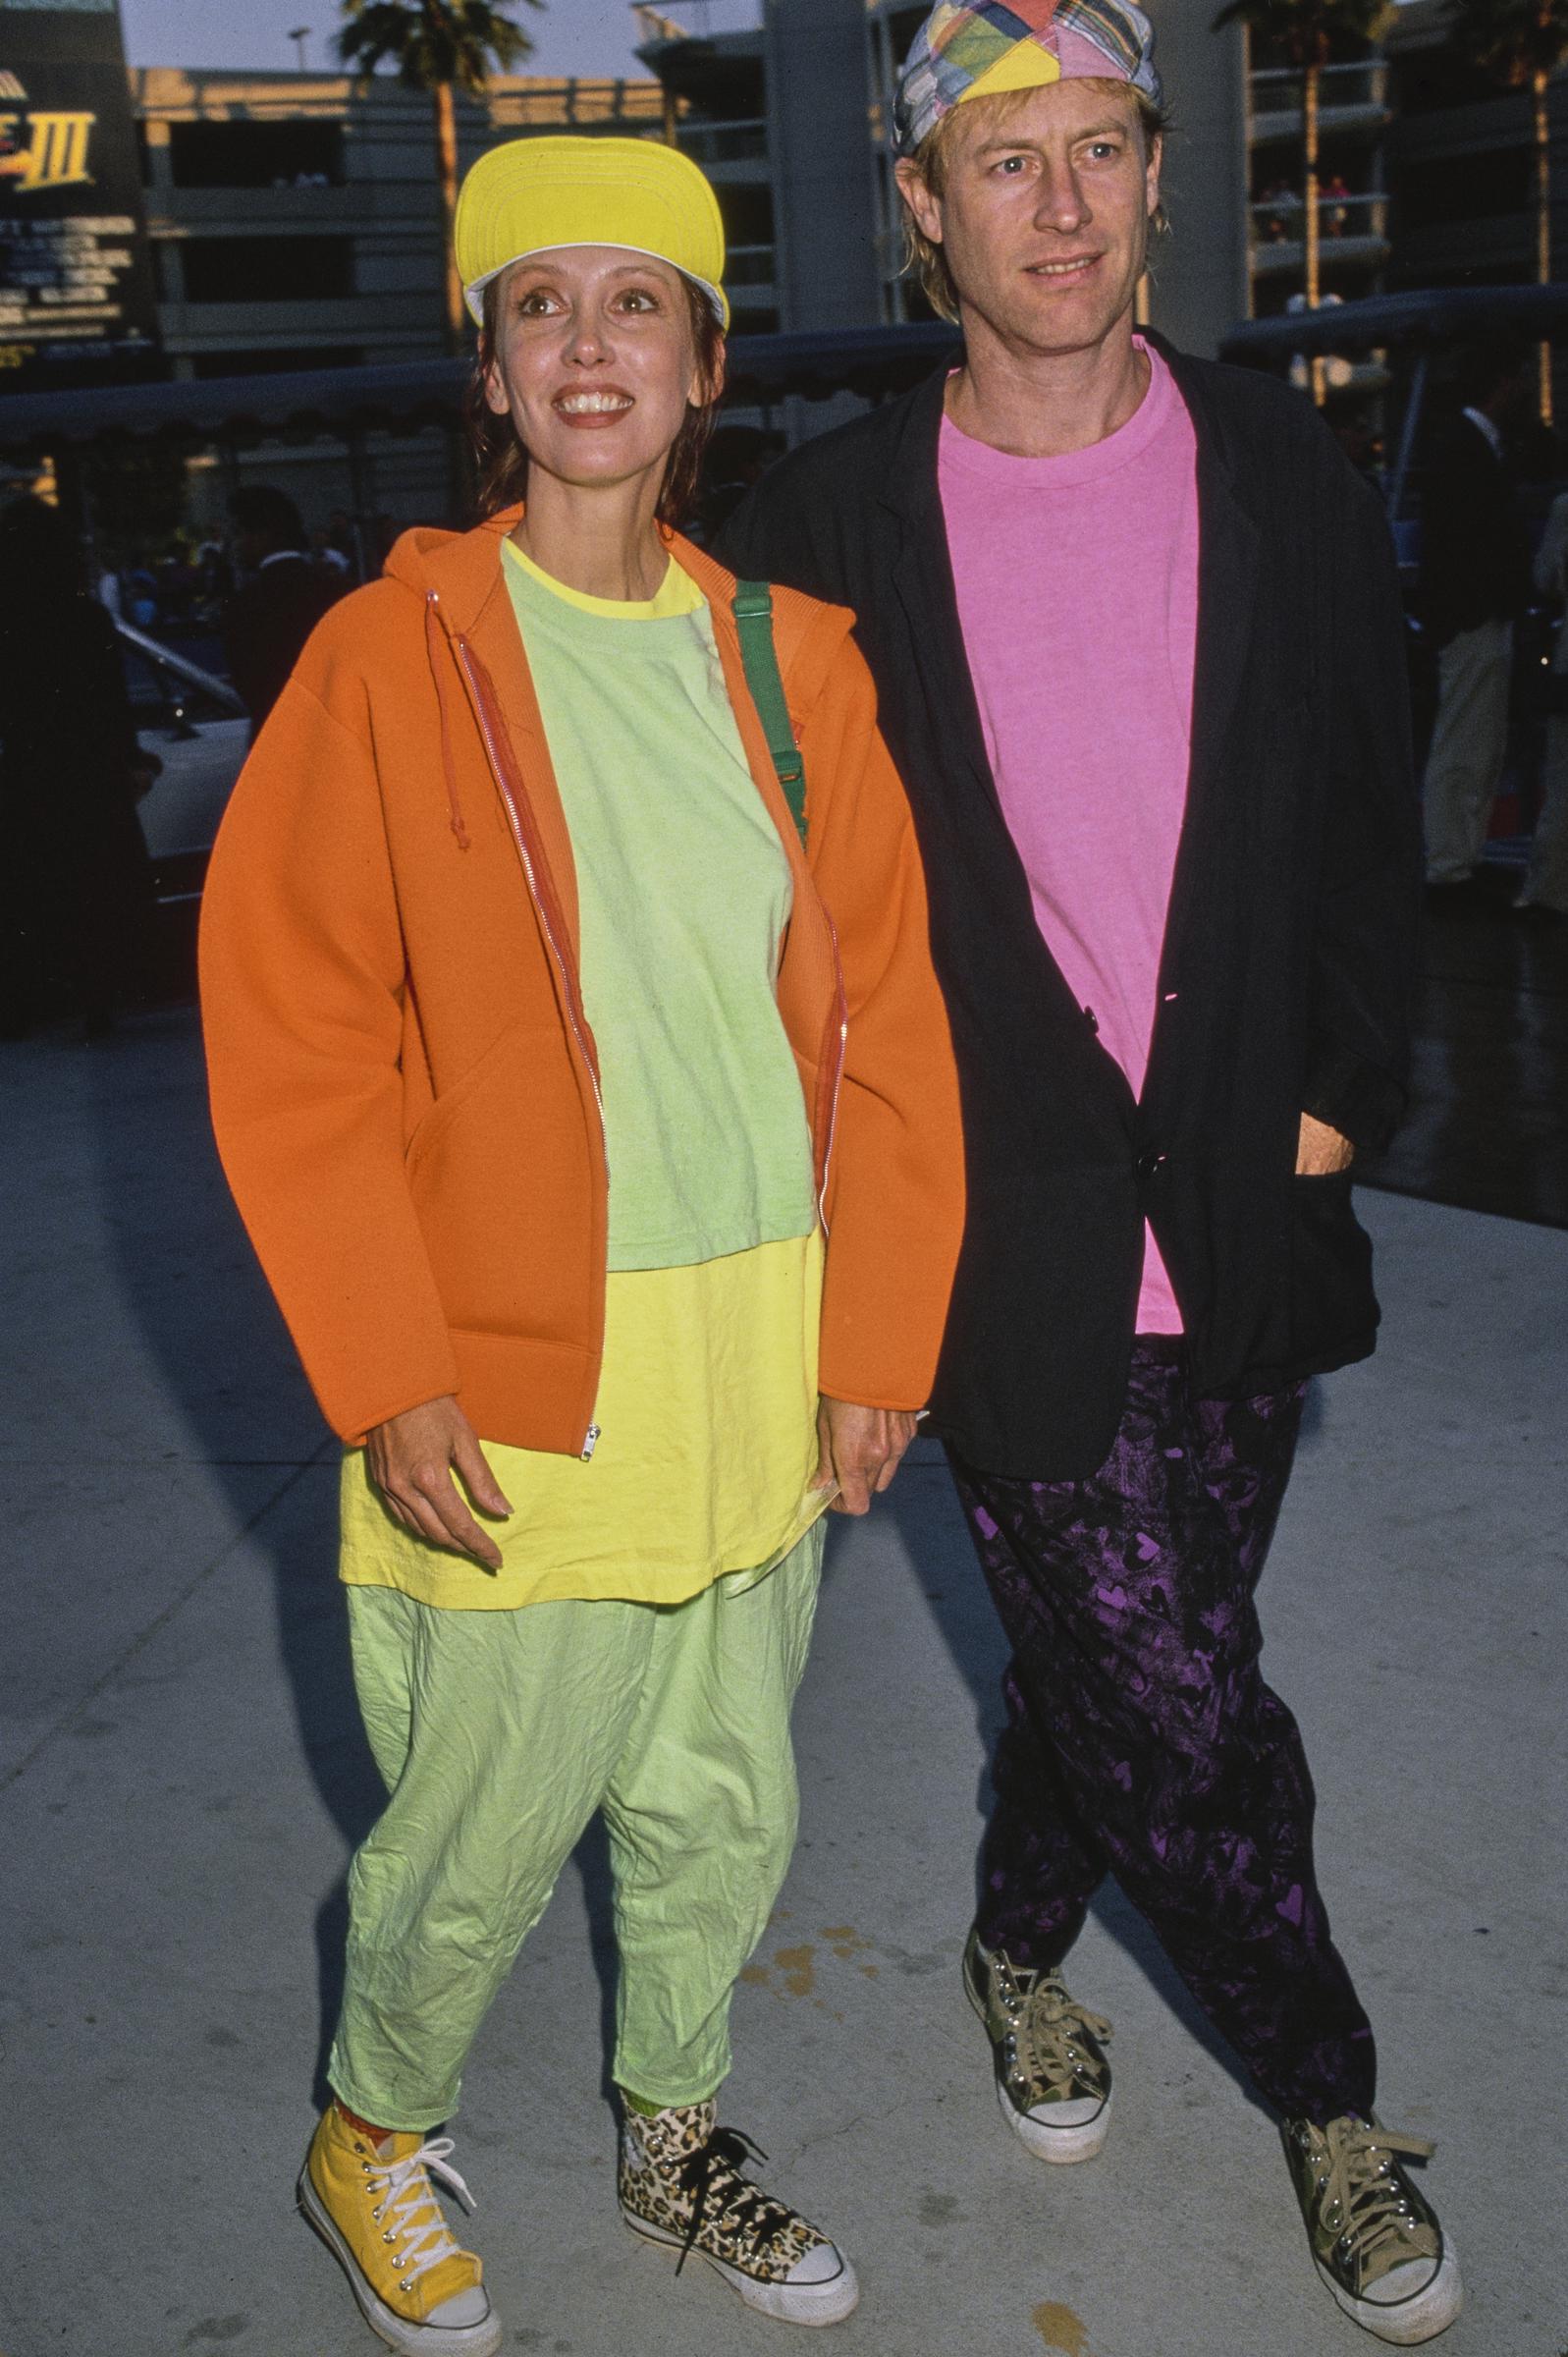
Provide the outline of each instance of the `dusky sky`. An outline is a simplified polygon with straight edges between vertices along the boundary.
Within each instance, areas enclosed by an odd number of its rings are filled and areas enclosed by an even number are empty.
[[[290,68],[297,63],[297,49],[288,36],[296,27],[309,26],[305,60],[314,71],[330,69],[329,36],[340,21],[337,0],[121,0],[128,57],[133,65]],[[634,53],[635,27],[627,0],[555,0],[548,8],[516,7],[517,20],[534,40],[534,52],[521,71],[544,75],[643,75]],[[706,0],[710,28],[755,21],[754,0]],[[671,11],[694,29],[702,29],[703,5],[679,6]]]

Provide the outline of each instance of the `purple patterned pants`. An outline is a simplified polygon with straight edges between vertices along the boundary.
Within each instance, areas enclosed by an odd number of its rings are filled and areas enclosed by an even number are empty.
[[[1008,1718],[993,1766],[997,1804],[982,1849],[981,1941],[1021,1964],[1048,1969],[1064,1958],[1108,1871],[1144,1914],[1205,2013],[1243,2059],[1263,2095],[1286,2116],[1371,2115],[1377,2068],[1372,2031],[1332,1939],[1312,1862],[1314,1791],[1295,1720],[1263,1679],[1255,1591],[1290,1473],[1301,1419],[1302,1388],[1240,1402],[1189,1398],[1179,1345],[1139,1341],[1121,1428],[1108,1460],[1089,1481],[1049,1483],[989,1476],[953,1459],[959,1493],[1013,1656],[1003,1682]]]

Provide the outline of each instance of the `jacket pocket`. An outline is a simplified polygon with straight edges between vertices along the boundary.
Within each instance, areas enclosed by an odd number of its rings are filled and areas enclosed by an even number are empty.
[[[1331,1363],[1370,1338],[1380,1316],[1372,1281],[1372,1240],[1354,1215],[1351,1171],[1347,1172],[1292,1178],[1290,1299],[1291,1358],[1307,1370]]]
[[[571,1060],[558,1027],[514,1023],[432,1105],[409,1140],[406,1165],[408,1188],[450,1324],[472,1334],[522,1336],[582,1345],[596,1266],[603,1268],[602,1227],[595,1224],[596,1181],[581,1099]]]
[[[405,1167],[410,1178],[461,1113],[463,1107],[517,1048],[521,1026],[514,1024],[506,1027],[460,1077],[437,1096],[416,1125],[405,1148]]]

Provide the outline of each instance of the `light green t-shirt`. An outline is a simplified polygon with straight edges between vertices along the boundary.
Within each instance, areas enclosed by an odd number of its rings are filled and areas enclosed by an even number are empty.
[[[701,593],[618,610],[560,589],[504,542],[504,573],[528,657],[572,845],[578,890],[583,998],[600,1058],[610,1174],[609,1269],[619,1271],[685,1266],[812,1233],[816,1217],[811,1143],[800,1082],[776,1002],[777,966],[792,902],[789,861],[749,771]]]

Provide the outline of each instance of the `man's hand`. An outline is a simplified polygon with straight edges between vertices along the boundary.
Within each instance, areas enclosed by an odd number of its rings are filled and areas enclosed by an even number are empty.
[[[819,1461],[813,1486],[821,1489],[837,1480],[839,1495],[833,1503],[834,1511],[862,1516],[868,1511],[872,1496],[888,1489],[918,1428],[919,1419],[915,1413],[861,1406],[823,1397],[818,1406]]]
[[[1340,1132],[1310,1115],[1303,1114],[1301,1123],[1295,1175],[1317,1177],[1338,1174],[1349,1168],[1354,1158],[1355,1149],[1351,1141]]]
[[[374,1428],[367,1437],[366,1448],[370,1476],[395,1517],[406,1528],[441,1548],[469,1556],[493,1571],[501,1568],[502,1555],[492,1538],[473,1520],[452,1477],[455,1469],[478,1510],[498,1518],[510,1518],[513,1510],[494,1478],[474,1430],[454,1396],[446,1396],[409,1409]]]

